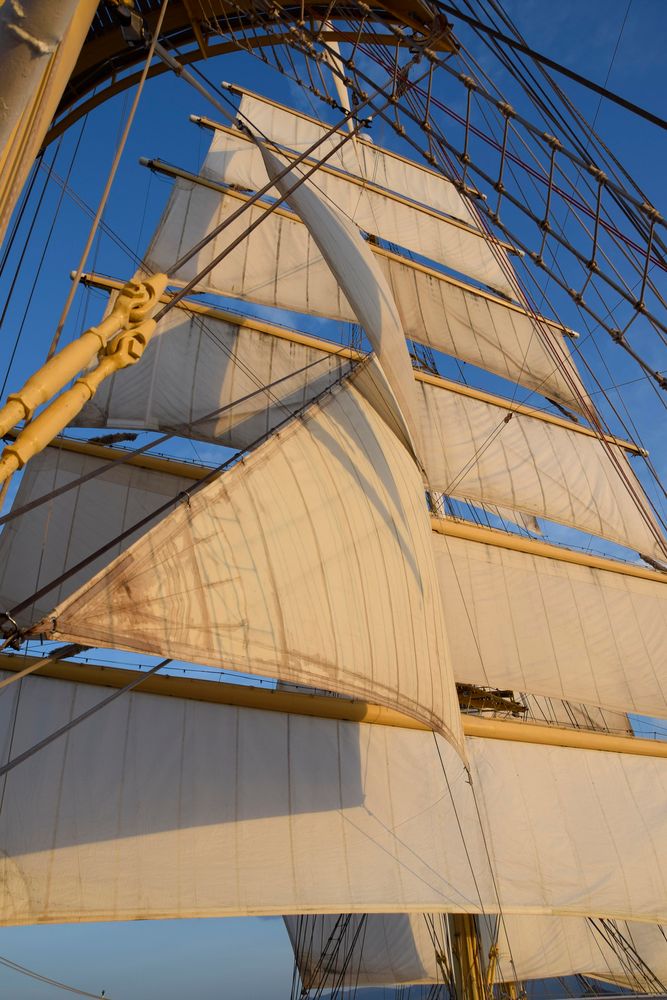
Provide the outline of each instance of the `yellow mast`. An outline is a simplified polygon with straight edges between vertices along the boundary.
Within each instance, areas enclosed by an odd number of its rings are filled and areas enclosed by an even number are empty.
[[[455,989],[457,1000],[488,1000],[488,995],[482,971],[481,959],[476,922],[474,916],[467,914],[451,915],[450,922],[452,937],[452,947],[454,962],[454,971]]]

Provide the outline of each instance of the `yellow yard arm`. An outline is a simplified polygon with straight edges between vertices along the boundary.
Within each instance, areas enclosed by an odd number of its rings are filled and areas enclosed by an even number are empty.
[[[4,435],[20,421],[28,422],[13,442],[5,447],[0,458],[0,485],[25,464],[28,460],[47,446],[79,412],[108,376],[140,359],[157,325],[153,318],[169,280],[165,274],[158,273],[140,282],[131,281],[123,286],[109,315],[97,327],[92,327],[56,354],[28,380],[20,391],[9,396],[6,403],[0,410],[0,435]],[[89,366],[97,354],[98,366],[81,375],[69,389],[61,392],[70,380]],[[34,417],[35,410],[48,401],[53,400],[38,416]]]

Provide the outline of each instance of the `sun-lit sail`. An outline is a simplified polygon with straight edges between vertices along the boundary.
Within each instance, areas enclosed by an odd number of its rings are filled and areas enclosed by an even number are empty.
[[[120,700],[8,776],[0,827],[3,845],[3,923],[313,912],[493,912],[589,915],[667,923],[666,820],[660,806],[665,794],[664,759],[470,738],[466,742],[471,781],[454,747],[434,733],[247,709],[175,696],[135,692]],[[0,700],[4,720],[15,717],[13,755],[102,699],[103,687],[37,677]]]
[[[445,5],[390,3],[330,9],[102,1],[97,9],[67,0],[78,27],[60,41],[7,142],[0,134],[0,229],[27,169],[19,150],[44,147],[2,253],[2,320],[18,339],[8,350],[0,474],[0,559],[0,925],[258,916],[284,917],[294,954],[292,999],[421,984],[432,1000],[518,1000],[544,978],[585,977],[639,994],[665,992],[667,958],[667,748],[658,738],[667,712],[667,548],[659,444],[667,309],[662,289],[667,222],[549,77],[528,72],[536,55],[498,4],[507,37]],[[99,201],[76,154],[92,133],[65,134],[72,122],[139,80]],[[74,281],[48,348],[30,309],[54,310],[45,266],[66,194],[93,219],[83,253],[70,260],[73,234],[60,242]],[[145,80],[172,70],[200,99],[180,132],[169,101],[147,131],[135,119]],[[236,48],[240,66],[259,55],[261,95],[231,84],[215,85],[189,63]],[[138,161],[172,184],[165,208],[153,177],[120,154],[131,134],[169,139]],[[458,22],[482,33],[503,64],[501,81],[468,48]],[[57,134],[73,159],[65,169],[47,149]],[[44,217],[54,182],[61,188],[52,225]],[[82,34],[90,27],[83,57],[64,88]],[[90,315],[100,289],[108,295],[103,322]],[[14,113],[18,88],[0,59]],[[264,70],[275,63],[275,93]]]
[[[457,678],[480,684],[506,687],[621,710],[667,715],[667,685],[663,667],[667,617],[667,581],[662,574],[648,572],[645,577],[614,572],[613,563],[607,571],[562,560],[556,548],[546,556],[513,550],[492,544],[503,539],[499,532],[490,532],[476,541],[434,533],[433,538],[450,645]]]
[[[402,443],[356,388],[354,375],[215,481],[186,497],[144,536],[145,545],[130,547],[117,563],[78,590],[35,628],[53,634],[86,630],[92,645],[116,646],[273,677],[380,701],[418,716],[459,740],[459,715],[448,653],[421,475]],[[395,627],[397,621],[410,622],[409,630]]]
[[[374,245],[370,247],[389,285],[406,336],[491,370],[580,411],[586,393],[564,344],[561,329],[542,319],[534,319],[523,309],[449,278],[440,272]],[[237,296],[271,306],[354,322],[358,320],[311,236],[297,215],[281,207],[268,217],[199,282],[201,290]],[[178,178],[167,207],[144,259],[148,268],[170,270],[182,251],[193,245],[238,210],[249,197],[231,189],[219,190]],[[268,203],[252,205],[171,277],[188,281],[262,216]]]

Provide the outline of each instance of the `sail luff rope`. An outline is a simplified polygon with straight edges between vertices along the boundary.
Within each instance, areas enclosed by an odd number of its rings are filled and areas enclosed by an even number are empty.
[[[86,265],[87,258],[91,248],[122,158],[128,137],[133,124],[151,63],[153,59],[169,1],[162,0],[155,31],[152,37],[142,72],[128,116],[111,164],[106,181],[82,254],[51,343],[47,355],[47,361],[55,354],[68,315]]]

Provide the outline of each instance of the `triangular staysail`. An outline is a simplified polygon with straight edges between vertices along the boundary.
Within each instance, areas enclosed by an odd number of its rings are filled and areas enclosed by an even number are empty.
[[[290,170],[284,177],[285,164],[263,144],[260,149],[266,169],[283,196],[289,195],[289,202],[304,223],[372,344],[379,366],[389,385],[383,393],[384,402],[394,414],[394,422],[403,426],[401,435],[418,462],[422,446],[416,411],[416,393],[410,359],[403,330],[394,299],[372,255],[356,227],[348,222],[335,206],[319,196],[309,182],[300,181],[299,175]]]
[[[220,478],[190,496],[105,571],[58,607],[37,631],[87,632],[91,644],[135,649],[337,691],[397,707],[420,718],[460,743],[459,714],[445,637],[421,475],[404,446],[358,390],[353,377],[312,406]]]

